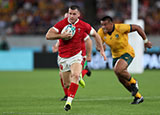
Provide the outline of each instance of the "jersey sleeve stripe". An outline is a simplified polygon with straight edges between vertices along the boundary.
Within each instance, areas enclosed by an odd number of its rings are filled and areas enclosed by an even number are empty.
[[[94,31],[93,27],[92,29],[91,27],[90,35],[93,35]]]
[[[132,25],[130,23],[130,32],[132,32]]]
[[[89,35],[87,35],[84,39],[85,42],[89,37]]]
[[[55,31],[59,32],[59,30],[57,28],[53,27],[52,27]]]

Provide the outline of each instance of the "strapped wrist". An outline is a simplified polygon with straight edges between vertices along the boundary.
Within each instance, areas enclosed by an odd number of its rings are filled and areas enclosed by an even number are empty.
[[[144,43],[145,43],[149,42],[148,41],[147,37],[144,41],[143,39]]]

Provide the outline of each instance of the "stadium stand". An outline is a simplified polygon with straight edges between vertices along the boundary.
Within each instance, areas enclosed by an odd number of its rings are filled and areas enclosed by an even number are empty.
[[[84,8],[85,0],[2,0],[0,4],[0,29],[3,34],[5,30],[6,34],[16,34],[20,35],[25,34],[44,34],[47,30],[50,27],[55,24],[58,20],[62,19],[63,15],[66,10],[66,8],[72,4],[76,4],[80,6],[84,12]],[[125,0],[96,0],[96,8],[97,12],[96,14],[97,20],[104,16],[105,15],[109,15],[113,17],[114,17],[116,23],[122,22],[126,19],[130,19],[131,10],[131,1]],[[147,34],[160,34],[159,26],[160,24],[160,1],[158,0],[150,1],[152,0],[139,0],[139,18],[144,20],[145,22],[145,30]]]

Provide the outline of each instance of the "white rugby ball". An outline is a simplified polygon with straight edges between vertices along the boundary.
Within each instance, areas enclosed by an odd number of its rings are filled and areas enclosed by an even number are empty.
[[[66,25],[62,30],[61,33],[62,35],[66,30],[67,33],[71,33],[72,35],[70,39],[74,36],[76,31],[76,27],[73,25],[71,24]],[[63,40],[70,40],[67,38],[65,39]]]

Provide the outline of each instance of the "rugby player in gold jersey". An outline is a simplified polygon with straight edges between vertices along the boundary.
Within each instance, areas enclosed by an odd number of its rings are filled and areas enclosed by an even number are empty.
[[[110,16],[106,16],[102,18],[100,22],[101,23],[101,27],[98,31],[99,36],[100,35],[103,42],[104,43],[108,45],[111,49],[112,56],[113,60],[113,69],[120,82],[121,83],[122,83],[125,88],[132,93],[132,96],[134,96],[134,99],[132,103],[130,104],[138,104],[143,102],[144,101],[143,97],[139,92],[138,87],[138,83],[131,75],[127,70],[128,67],[132,61],[135,56],[134,50],[128,41],[128,33],[132,32],[137,31],[138,33],[142,38],[144,42],[144,47],[146,48],[150,48],[152,47],[152,43],[148,40],[145,33],[141,27],[137,25],[133,24],[114,24],[112,19]]]

